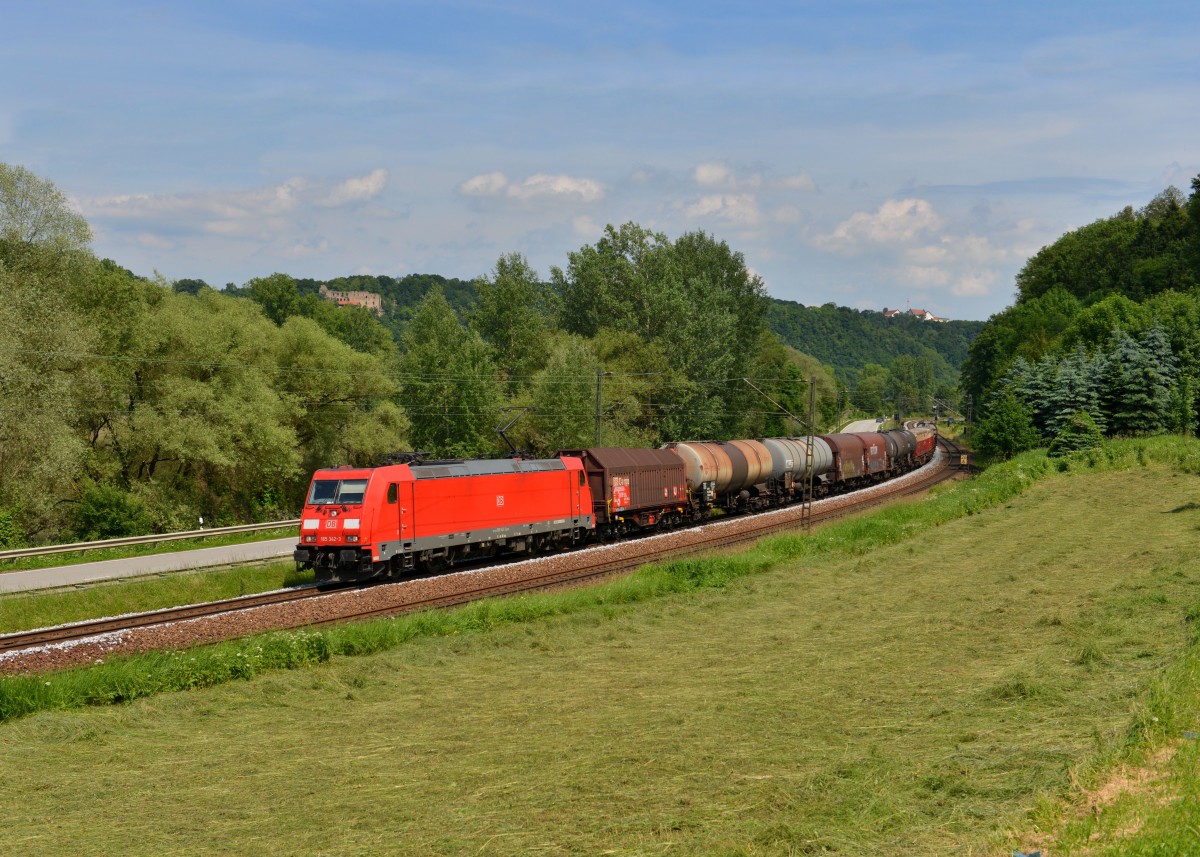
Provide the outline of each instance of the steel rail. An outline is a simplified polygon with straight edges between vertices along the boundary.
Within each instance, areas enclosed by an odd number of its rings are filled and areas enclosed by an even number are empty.
[[[38,646],[64,643],[104,634],[217,615],[301,600],[321,593],[314,584],[305,586],[211,602],[164,609],[150,612],[106,618],[9,634],[0,635],[0,653]]]

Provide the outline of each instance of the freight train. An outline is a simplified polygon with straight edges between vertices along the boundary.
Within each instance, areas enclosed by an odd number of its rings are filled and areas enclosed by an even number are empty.
[[[359,581],[441,571],[455,562],[513,554],[539,554],[593,542],[705,522],[713,516],[754,512],[863,487],[919,467],[932,457],[937,435],[928,426],[878,432],[823,435],[804,437],[673,443],[657,449],[603,447],[561,451],[554,458],[432,461],[415,460],[369,468],[318,469],[311,480],[294,557],[299,568],[313,569],[319,582]]]

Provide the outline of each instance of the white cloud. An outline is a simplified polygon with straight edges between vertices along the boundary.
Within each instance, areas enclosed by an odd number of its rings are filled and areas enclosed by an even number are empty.
[[[605,191],[603,185],[593,179],[537,173],[521,181],[512,181],[503,173],[497,171],[475,176],[461,183],[458,188],[460,193],[471,196],[495,196],[503,194],[511,198],[526,200],[531,199],[575,196],[588,203],[603,198]]]
[[[507,189],[508,196],[520,199],[529,199],[537,197],[576,196],[586,202],[598,200],[604,196],[604,189],[601,184],[591,179],[573,177],[565,175],[552,175],[539,173],[529,177],[523,182],[510,184]]]
[[[722,189],[731,191],[738,190],[753,190],[761,187],[765,184],[762,174],[756,171],[740,174],[726,163],[721,161],[713,161],[699,164],[693,169],[692,176],[694,182],[698,185],[705,188]]]
[[[291,258],[305,258],[314,256],[327,254],[331,248],[327,240],[323,239],[319,241],[303,241],[294,243],[283,250],[284,255]]]
[[[892,245],[908,243],[924,233],[939,229],[942,225],[942,220],[926,200],[909,198],[901,200],[887,200],[874,212],[857,212],[837,226],[831,235],[817,237],[816,244],[826,249],[853,252],[871,245]]]
[[[763,218],[756,199],[752,194],[735,195],[731,194],[715,194],[702,197],[696,202],[685,208],[685,214],[690,218],[700,218],[712,216],[731,222],[750,224],[757,223]]]
[[[694,167],[693,178],[696,183],[704,187],[733,187],[736,183],[733,171],[728,165],[722,162],[705,162]]]
[[[293,211],[303,203],[302,198],[313,185],[307,179],[293,177],[277,185],[245,190],[153,195],[121,195],[81,199],[80,204],[86,216],[137,219],[154,219],[184,215],[199,215],[221,220],[228,220],[279,215]]]
[[[942,268],[924,265],[909,265],[900,270],[900,279],[905,282],[920,287],[944,287],[951,282],[951,274]]]
[[[771,216],[774,221],[782,223],[795,223],[800,222],[803,218],[803,214],[799,208],[791,205],[785,205],[779,207],[772,211]]]
[[[459,185],[459,192],[465,195],[480,196],[489,196],[501,193],[508,184],[508,179],[502,172],[492,172],[478,175],[466,180]]]
[[[1164,187],[1175,186],[1185,193],[1189,193],[1191,180],[1200,172],[1200,162],[1190,167],[1184,167],[1178,161],[1174,161],[1165,168],[1160,174],[1158,184]]]
[[[928,265],[941,263],[947,258],[949,251],[945,245],[928,245],[915,248],[906,251],[905,256],[908,261],[914,265]]]
[[[977,271],[961,276],[949,291],[956,296],[973,297],[983,296],[989,294],[990,288],[999,278],[995,271]]]
[[[321,204],[328,206],[338,206],[353,202],[360,202],[372,199],[381,193],[388,180],[389,174],[386,169],[378,168],[364,176],[351,178],[335,186],[328,196]]]
[[[572,219],[572,227],[576,235],[588,238],[594,238],[602,232],[602,228],[590,216],[579,216]]]
[[[300,202],[297,195],[307,190],[311,184],[303,178],[291,178],[279,185],[259,191],[251,191],[245,198],[246,202],[251,208],[267,214],[278,214],[293,210]]]
[[[174,242],[148,232],[138,233],[134,240],[142,246],[154,249],[161,249],[168,250],[173,249],[177,246]]]
[[[202,228],[206,232],[214,234],[227,236],[236,234],[242,230],[241,224],[235,221],[212,221],[204,223]]]
[[[919,287],[946,289],[956,296],[971,297],[986,295],[1000,277],[995,269],[1011,259],[1013,255],[1011,251],[993,245],[985,236],[969,235],[943,235],[936,244],[927,244],[907,249],[903,252],[899,275],[900,280]]]
[[[776,183],[781,189],[806,192],[814,192],[816,189],[816,184],[812,177],[806,173],[802,172],[795,175],[782,178]]]

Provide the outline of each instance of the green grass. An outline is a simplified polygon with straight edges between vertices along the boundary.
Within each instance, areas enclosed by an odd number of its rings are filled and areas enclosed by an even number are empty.
[[[243,566],[229,569],[171,573],[160,577],[145,577],[130,581],[95,583],[85,588],[48,592],[14,593],[0,596],[0,634],[134,612],[141,612],[188,604],[207,602],[312,582],[312,572],[297,573],[292,562],[265,565]]]
[[[0,574],[9,571],[28,570],[161,554],[200,548],[218,547],[276,539],[297,534],[294,526],[272,530],[170,541],[114,548],[94,549],[0,561]]]
[[[3,683],[7,704],[44,693],[36,714],[0,724],[0,853],[161,853],[810,854],[1011,853],[1060,821],[1072,801],[1071,778],[1099,783],[1112,765],[1177,737],[1193,715],[1180,696],[1197,678],[1191,636],[1200,599],[1197,445],[1115,444],[1094,459],[1069,462],[1065,479],[1040,456],[1027,456],[935,496],[822,529],[813,537],[779,536],[744,554],[664,564],[598,588],[479,604],[460,610],[105,663],[100,668]],[[128,705],[78,710],[78,706],[147,695]],[[1174,759],[1186,770],[1192,741]],[[165,695],[159,689],[221,685]]]
[[[321,653],[359,655],[387,650],[419,636],[440,636],[479,631],[514,622],[523,622],[619,603],[634,603],[697,589],[719,587],[736,578],[774,568],[783,562],[840,553],[859,553],[914,536],[920,530],[999,503],[1027,488],[1036,476],[1048,473],[1044,457],[1030,454],[956,490],[936,495],[931,502],[901,504],[866,517],[852,518],[819,529],[815,535],[787,535],[764,542],[757,551],[643,567],[638,573],[608,584],[562,593],[489,600],[450,611],[440,611],[394,620],[345,625],[321,633]],[[128,700],[162,692],[211,685],[258,674],[255,640],[243,640],[203,648],[184,661],[165,661],[158,654],[113,658],[109,663],[42,679],[0,678],[0,721],[50,708],[66,708]],[[298,582],[286,565],[127,583],[78,592],[52,593],[0,600],[0,628],[10,621],[12,630],[187,603],[270,589],[282,575],[281,585]],[[270,662],[270,667],[306,665],[305,659],[295,663]]]

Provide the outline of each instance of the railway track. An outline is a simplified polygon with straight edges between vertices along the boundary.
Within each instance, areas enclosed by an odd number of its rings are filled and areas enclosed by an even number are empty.
[[[579,585],[614,575],[668,557],[696,554],[753,542],[771,533],[797,528],[801,515],[797,506],[758,515],[738,517],[668,534],[615,543],[616,556],[602,548],[555,555],[550,562],[522,561],[365,588],[372,590],[394,590],[399,597],[375,599],[355,598],[366,590],[360,586],[332,591],[313,585],[208,603],[109,618],[0,636],[0,659],[19,658],[23,650],[65,648],[106,636],[124,637],[182,623],[229,622],[230,633],[205,635],[201,642],[265,630],[324,625],[457,605],[493,596]],[[959,475],[949,464],[957,460],[957,446],[921,470],[859,492],[814,502],[811,521],[821,522],[874,507],[906,495],[921,493],[936,483]],[[278,619],[251,627],[230,619],[278,609]],[[321,598],[329,600],[315,614],[307,604]],[[172,636],[163,642],[166,647],[187,645]],[[361,600],[376,602],[368,605],[355,604]]]
[[[0,653],[36,646],[57,644],[99,635],[212,616],[226,613],[291,602],[311,597],[316,593],[316,586],[312,585],[207,603],[170,608],[150,612],[99,619],[4,635],[0,635]]]

